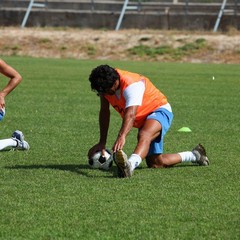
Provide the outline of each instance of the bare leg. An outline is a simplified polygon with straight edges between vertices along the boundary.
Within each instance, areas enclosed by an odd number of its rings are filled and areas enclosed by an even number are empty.
[[[151,142],[161,133],[161,125],[158,121],[151,119],[147,120],[143,127],[139,132],[138,137],[138,142],[136,147],[134,151],[134,154],[137,154],[143,159],[147,156]]]
[[[152,119],[148,119],[142,129],[139,132],[138,139],[138,143],[134,151],[134,154],[138,154],[142,159],[146,158],[146,160],[148,167],[154,168],[169,167],[182,162],[181,156],[178,154],[162,154],[154,155],[147,157],[146,157],[148,153],[151,142],[157,137],[158,137],[161,132],[162,127],[160,123],[157,121]]]
[[[148,166],[148,167],[153,168],[159,168],[170,167],[174,165],[182,162],[181,156],[178,154],[158,154],[160,155],[155,155],[149,156],[146,158],[146,162]]]

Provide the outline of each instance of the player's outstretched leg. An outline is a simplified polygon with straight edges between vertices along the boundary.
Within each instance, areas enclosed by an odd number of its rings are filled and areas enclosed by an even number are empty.
[[[198,144],[192,151],[195,156],[196,156],[196,160],[191,162],[196,163],[201,166],[205,166],[209,165],[209,160],[206,154],[206,151],[204,147],[200,144]]]
[[[12,139],[16,141],[17,143],[17,147],[16,145],[15,149],[22,150],[29,150],[30,148],[29,143],[24,140],[24,136],[22,132],[18,130],[16,130],[12,135]]]
[[[133,175],[133,171],[131,169],[131,164],[128,160],[127,155],[121,150],[119,150],[113,154],[113,158],[115,163],[117,166],[117,174],[119,178],[124,178],[131,177]]]

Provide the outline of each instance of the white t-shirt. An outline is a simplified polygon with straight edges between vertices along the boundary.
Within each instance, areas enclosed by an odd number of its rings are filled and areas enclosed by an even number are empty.
[[[144,81],[138,81],[140,82],[136,82],[132,84],[131,84],[124,90],[123,95],[126,101],[126,108],[132,106],[140,106],[142,105],[142,101],[145,89],[145,85]]]
[[[132,106],[141,106],[142,104],[143,97],[145,90],[145,83],[143,79],[142,81],[136,82],[132,84],[131,84],[124,90],[123,95],[126,101],[126,108]],[[164,108],[171,112],[173,112],[169,103],[166,104],[160,107],[163,108]],[[116,95],[119,96],[119,92],[116,92]]]

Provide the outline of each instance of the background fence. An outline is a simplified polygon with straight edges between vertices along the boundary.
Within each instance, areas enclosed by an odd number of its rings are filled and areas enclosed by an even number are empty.
[[[119,18],[122,12],[125,0],[37,0],[33,0],[34,4],[40,4],[39,6],[33,5],[24,25],[23,21],[29,6],[30,0],[0,0],[0,26],[37,26],[44,27],[44,26],[59,27],[99,28],[116,29],[117,23],[119,23]],[[146,28],[161,29],[175,29],[198,30],[213,30],[219,15],[220,10],[223,2],[222,0],[156,0],[133,0],[128,2],[128,9],[124,12],[120,28],[138,28],[142,29]],[[226,0],[226,4],[219,23],[219,29],[224,31],[230,27],[240,29],[240,5],[239,0]]]

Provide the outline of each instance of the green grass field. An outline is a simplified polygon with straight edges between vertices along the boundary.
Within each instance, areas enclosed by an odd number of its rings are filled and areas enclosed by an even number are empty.
[[[16,68],[22,75],[24,79],[20,86],[6,98],[6,116],[0,124],[0,138],[9,138],[15,129],[22,130],[31,147],[30,152],[12,151],[0,152],[0,238],[5,239],[144,239],[240,239],[240,191],[239,172],[240,168],[239,149],[239,111],[240,69],[238,65],[125,62],[40,59],[17,57],[4,57],[3,59]],[[89,148],[98,141],[98,122],[99,98],[91,91],[88,79],[91,70],[98,65],[106,63],[116,67],[140,73],[149,77],[168,97],[173,109],[175,116],[172,126],[165,139],[165,152],[177,152],[192,149],[199,141],[206,147],[211,164],[209,167],[197,167],[190,164],[180,165],[167,169],[148,169],[144,161],[131,179],[119,179],[114,176],[115,166],[109,171],[91,170],[87,164],[87,153]],[[112,110],[112,118],[107,147],[111,148],[121,123],[119,116]],[[129,135],[124,151],[130,155],[136,143],[136,132],[135,128]],[[188,127],[193,131],[190,133],[177,132],[180,127]],[[0,88],[6,84],[6,79],[0,75]]]

